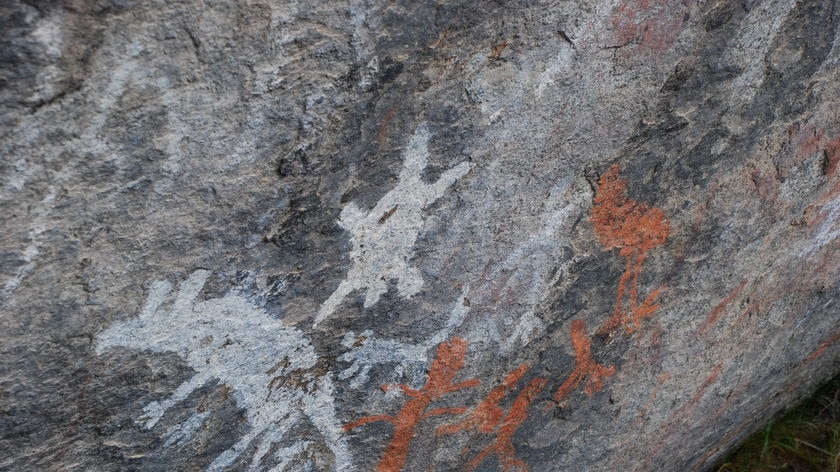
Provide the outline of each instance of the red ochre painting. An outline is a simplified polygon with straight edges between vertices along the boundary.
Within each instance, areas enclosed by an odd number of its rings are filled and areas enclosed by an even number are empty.
[[[614,374],[616,370],[614,366],[607,367],[599,364],[591,358],[591,340],[587,333],[583,320],[572,320],[571,329],[572,346],[575,352],[576,366],[572,373],[558,389],[554,397],[555,401],[560,402],[576,389],[584,379],[588,379],[584,391],[589,397],[601,390],[605,378]]]
[[[503,471],[519,470],[524,471],[528,470],[527,464],[517,457],[512,441],[513,436],[518,429],[528,419],[528,409],[535,398],[540,394],[547,384],[547,379],[541,378],[535,378],[524,387],[517,396],[504,419],[500,423],[496,433],[496,439],[467,463],[466,471],[473,471],[487,459],[493,455],[497,456]]]
[[[528,471],[528,465],[518,457],[513,442],[514,434],[528,418],[531,404],[547,387],[549,379],[538,377],[528,380],[518,392],[506,413],[500,403],[512,396],[531,368],[525,363],[508,374],[500,384],[494,387],[473,408],[461,407],[429,409],[430,405],[450,393],[477,386],[481,381],[474,379],[453,383],[464,365],[468,344],[463,338],[453,337],[450,341],[439,344],[425,384],[419,391],[404,385],[385,385],[383,389],[400,389],[407,401],[396,415],[370,415],[345,425],[345,430],[350,431],[369,423],[383,421],[393,423],[393,435],[376,468],[377,472],[396,472],[404,470],[417,425],[428,418],[444,415],[462,415],[462,419],[436,427],[435,436],[441,436],[467,431],[493,435],[493,440],[466,463],[464,470],[472,471],[494,456],[503,471]],[[598,330],[597,334],[612,337],[621,326],[629,334],[640,328],[643,321],[653,315],[659,307],[655,302],[663,288],[654,289],[643,302],[638,303],[638,277],[648,253],[665,242],[670,232],[669,223],[661,210],[633,200],[627,196],[627,182],[620,178],[618,166],[613,166],[600,179],[592,212],[592,222],[604,250],[619,249],[619,254],[626,259],[627,266],[619,281],[616,306],[612,315]],[[582,384],[584,393],[590,397],[603,389],[606,379],[616,373],[616,367],[599,364],[593,357],[592,340],[582,319],[571,321],[571,341],[575,359],[575,367],[558,387],[553,396],[554,401],[562,405]]]
[[[644,263],[650,251],[666,241],[670,233],[670,224],[662,211],[631,199],[627,194],[627,182],[619,176],[619,165],[614,165],[600,178],[592,212],[591,221],[602,246],[606,250],[619,249],[619,255],[626,259],[626,268],[619,280],[614,311],[612,317],[599,329],[598,334],[607,334],[622,325],[629,334],[638,329],[645,318],[649,318],[660,307],[655,303],[665,286],[655,288],[640,304],[639,299],[639,277]]]
[[[383,389],[399,388],[409,400],[396,416],[386,415],[375,415],[362,418],[346,425],[344,429],[348,431],[365,424],[378,421],[388,421],[394,425],[394,435],[377,467],[377,472],[396,472],[402,470],[408,456],[410,443],[415,434],[414,429],[421,420],[432,416],[462,413],[467,408],[441,409],[427,410],[430,404],[445,395],[462,389],[478,385],[480,380],[475,379],[453,384],[454,379],[463,366],[468,342],[456,337],[451,340],[438,346],[436,357],[432,363],[427,382],[420,390],[415,390],[405,385],[384,386]]]

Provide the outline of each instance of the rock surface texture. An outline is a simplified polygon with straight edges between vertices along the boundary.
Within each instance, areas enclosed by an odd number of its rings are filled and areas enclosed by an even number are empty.
[[[563,471],[681,471],[707,468],[766,416],[793,402],[840,368],[840,1],[816,0],[357,0],[166,0],[7,0],[0,5],[0,199],[0,451],[0,469],[14,471]]]

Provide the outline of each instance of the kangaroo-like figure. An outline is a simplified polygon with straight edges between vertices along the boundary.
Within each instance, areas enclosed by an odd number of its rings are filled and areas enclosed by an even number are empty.
[[[260,470],[260,464],[273,445],[282,441],[293,444],[278,451],[273,471],[283,471],[291,460],[308,449],[312,442],[283,436],[304,417],[317,428],[334,456],[336,472],[353,470],[352,460],[335,413],[332,382],[329,374],[316,374],[317,356],[311,343],[304,333],[273,318],[239,294],[229,293],[221,298],[195,302],[211,272],[198,270],[182,283],[170,310],[160,308],[172,290],[171,284],[162,280],[153,283],[145,307],[137,318],[115,323],[97,337],[96,352],[119,347],[156,352],[175,352],[197,373],[176,389],[168,399],[147,404],[138,421],[147,428],[153,428],[169,409],[187,398],[194,390],[215,379],[231,388],[233,397],[239,406],[245,408],[250,429],[238,442],[218,456],[208,467],[207,471],[220,471],[231,465],[255,440],[257,445],[249,470]],[[200,426],[207,413],[197,413],[192,417],[167,431],[167,445],[188,439]]]
[[[423,182],[421,175],[427,165],[429,155],[428,144],[430,133],[426,124],[420,124],[403,153],[403,165],[397,185],[384,195],[372,209],[365,211],[352,202],[346,205],[340,214],[339,225],[352,234],[351,266],[346,277],[331,295],[321,306],[314,322],[315,327],[334,313],[345,297],[355,290],[365,289],[364,308],[371,308],[387,290],[389,280],[397,279],[397,292],[401,297],[410,298],[420,292],[424,282],[420,271],[408,262],[413,256],[413,247],[425,221],[423,211],[441,197],[449,187],[470,170],[472,164],[463,162],[444,172],[437,181],[430,183]]]

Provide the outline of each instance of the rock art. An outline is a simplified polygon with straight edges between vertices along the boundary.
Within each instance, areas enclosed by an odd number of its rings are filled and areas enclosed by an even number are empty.
[[[436,182],[429,184],[422,181],[421,174],[427,165],[429,153],[428,144],[430,133],[426,124],[418,126],[403,154],[403,165],[397,185],[382,197],[372,209],[364,211],[352,202],[342,209],[339,225],[352,234],[353,249],[350,257],[352,262],[348,274],[338,287],[322,305],[315,320],[316,325],[328,318],[337,308],[344,298],[354,290],[365,290],[364,307],[369,308],[375,304],[386,290],[390,280],[397,279],[397,292],[402,297],[410,298],[418,293],[423,285],[423,278],[419,270],[410,264],[414,243],[424,223],[423,211],[443,195],[446,190],[469,171],[471,164],[464,162],[443,173]]]
[[[840,5],[837,0],[610,0],[487,2],[456,0],[254,1],[7,0],[0,3],[0,451],[0,471],[263,471],[292,472],[708,470],[747,434],[840,371],[840,113]]]
[[[231,292],[220,298],[196,301],[210,273],[199,269],[181,284],[170,309],[161,307],[173,288],[168,282],[158,281],[152,284],[146,304],[138,317],[112,325],[97,338],[97,352],[120,347],[155,352],[174,352],[184,359],[196,373],[167,398],[147,404],[136,420],[146,428],[154,428],[166,413],[208,382],[220,382],[231,388],[237,404],[246,410],[250,430],[230,448],[216,457],[206,470],[224,470],[256,443],[251,460],[251,469],[258,470],[260,463],[278,442],[285,440],[293,443],[274,454],[280,462],[272,470],[285,470],[283,465],[306,451],[310,444],[289,436],[290,429],[303,418],[315,425],[333,454],[336,468],[353,470],[352,458],[341,433],[334,406],[332,381],[328,376],[319,375],[316,370],[317,356],[309,339],[300,330],[285,326],[240,295]],[[194,414],[181,424],[170,428],[165,433],[167,445],[184,440],[194,433],[209,414],[205,412]],[[291,375],[300,376],[297,386],[287,380]]]

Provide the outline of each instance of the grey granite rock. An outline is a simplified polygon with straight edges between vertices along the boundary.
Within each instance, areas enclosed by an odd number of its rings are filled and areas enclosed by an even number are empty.
[[[840,3],[826,0],[392,1],[248,1],[10,0],[0,5],[0,172],[3,232],[0,241],[0,461],[2,470],[191,470],[354,471],[497,470],[699,470],[711,464],[766,417],[800,397],[840,368],[840,86]]]

